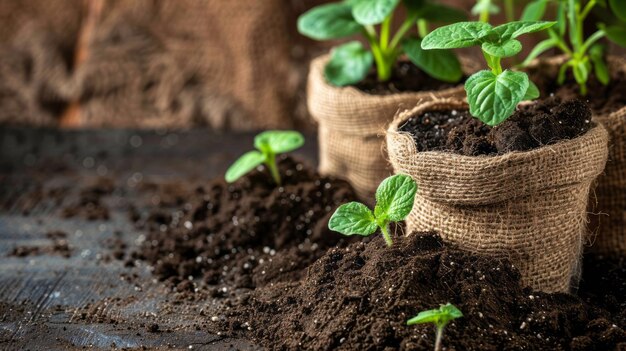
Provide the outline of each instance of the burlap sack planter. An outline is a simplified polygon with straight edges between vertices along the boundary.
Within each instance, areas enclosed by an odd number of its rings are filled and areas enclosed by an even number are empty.
[[[329,84],[324,77],[324,67],[330,56],[325,55],[312,61],[308,78],[307,97],[308,108],[311,115],[317,122],[320,148],[320,162],[319,171],[324,174],[341,177],[351,182],[359,196],[366,201],[370,202],[379,183],[392,172],[386,156],[383,150],[385,128],[399,110],[406,109],[421,101],[429,101],[436,97],[452,97],[464,94],[463,85],[448,89],[436,91],[410,92],[387,95],[371,95],[352,87],[336,87]],[[470,65],[464,63],[464,68]]]
[[[626,106],[609,113],[595,115],[594,119],[602,123],[607,129],[609,136],[609,156],[604,173],[598,178],[596,190],[591,193],[589,210],[592,214],[591,219],[592,245],[589,251],[609,256],[626,256]],[[566,60],[566,56],[559,56],[544,60],[536,60],[529,69],[537,69],[541,67],[545,77],[556,77],[561,64]],[[609,56],[607,60],[611,77],[615,79],[620,75],[626,76],[626,59],[615,56]],[[612,94],[624,94],[624,91],[613,91]]]
[[[586,210],[591,184],[603,170],[607,157],[607,133],[602,125],[596,125],[583,136],[526,152],[514,152],[497,156],[467,156],[445,152],[418,152],[413,139],[408,133],[398,131],[399,127],[411,116],[434,110],[467,109],[466,103],[452,100],[438,100],[422,104],[413,109],[400,113],[389,126],[386,137],[389,156],[395,172],[411,175],[418,183],[419,188],[414,207],[407,219],[408,231],[436,229],[444,240],[472,252],[509,258],[522,274],[522,282],[535,289],[547,292],[564,292],[570,289],[570,280],[576,276],[586,229]]]

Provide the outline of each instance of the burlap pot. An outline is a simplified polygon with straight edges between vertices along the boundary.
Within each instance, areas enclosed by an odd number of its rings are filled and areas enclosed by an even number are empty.
[[[510,259],[521,272],[523,283],[535,289],[547,292],[569,291],[571,278],[576,277],[586,228],[586,207],[592,182],[603,170],[607,157],[607,133],[603,126],[597,125],[584,135],[578,138],[526,152],[515,152],[497,156],[473,157],[444,152],[418,152],[411,135],[397,131],[404,121],[413,115],[435,110],[467,109],[466,103],[450,100],[439,100],[422,104],[413,109],[400,113],[389,126],[386,137],[389,156],[395,172],[411,175],[418,183],[419,189],[413,209],[407,219],[408,230],[437,230],[444,240],[468,251]]]
[[[601,122],[607,129],[609,136],[609,156],[605,171],[598,179],[595,191],[591,194],[589,210],[591,214],[591,229],[592,234],[590,252],[611,256],[626,256],[626,105],[618,110],[605,113],[595,114],[594,119]],[[545,72],[544,79],[553,79],[557,74],[562,63],[566,60],[566,56],[558,56],[543,60],[537,60],[531,65],[530,69],[542,68],[542,72]],[[615,56],[608,56],[608,60],[610,75],[614,79],[620,75],[626,76],[626,59]],[[613,91],[612,94],[624,94],[620,91]]]
[[[459,96],[464,93],[463,86],[437,91],[412,92],[389,95],[373,95],[365,93],[353,87],[336,87],[329,84],[324,77],[324,67],[330,56],[326,55],[312,61],[308,79],[307,96],[307,103],[310,114],[317,121],[320,150],[320,164],[319,169],[321,173],[344,178],[351,182],[359,196],[366,201],[372,201],[374,192],[381,181],[392,173],[383,149],[385,128],[399,110],[410,107],[421,101],[429,101],[436,97],[448,97]]]

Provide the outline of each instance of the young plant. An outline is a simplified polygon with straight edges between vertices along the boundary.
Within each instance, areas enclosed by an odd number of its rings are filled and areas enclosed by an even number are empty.
[[[232,183],[258,166],[264,163],[269,170],[272,177],[277,185],[281,185],[281,179],[276,162],[276,155],[292,151],[300,147],[304,144],[304,137],[299,132],[293,131],[266,131],[257,135],[254,140],[254,145],[257,150],[249,151],[243,155],[230,166],[225,175],[226,182]]]
[[[428,22],[455,22],[465,19],[465,14],[461,11],[425,0],[403,0],[403,5],[406,9],[407,17],[397,31],[392,36],[392,24],[394,13],[402,0],[346,0],[317,6],[302,15],[298,20],[298,29],[301,34],[316,40],[328,40],[348,37],[360,33],[369,44],[369,51],[359,41],[352,41],[332,49],[330,60],[325,67],[325,77],[332,85],[343,86],[358,83],[366,77],[372,66],[375,62],[378,80],[384,82],[391,78],[394,65],[400,56],[405,52],[411,62],[432,77],[445,82],[458,82],[463,74],[458,59],[451,51],[445,50],[426,52],[420,48],[421,38],[428,33]],[[408,38],[408,32],[417,25],[418,36]]]
[[[465,87],[471,115],[478,118],[483,122],[491,126],[498,125],[512,115],[518,103],[524,100],[536,99],[539,95],[538,88],[529,79],[526,73],[502,69],[501,58],[512,57],[521,51],[522,45],[516,38],[523,34],[540,31],[553,26],[556,22],[532,21],[516,21],[493,27],[489,23],[479,22],[462,22],[438,28],[433,31],[424,38],[421,45],[424,50],[462,48],[480,45],[487,64],[490,70],[482,70],[469,77],[465,83]]]
[[[495,0],[477,0],[475,5],[471,10],[472,15],[478,15],[481,22],[489,23],[490,15],[494,14],[498,14],[500,11],[500,7],[497,5]],[[505,10],[505,14],[506,18],[509,22],[514,20],[514,0],[503,0]]]
[[[452,320],[463,317],[462,313],[458,308],[448,302],[446,305],[442,305],[437,309],[429,310],[420,312],[418,315],[408,320],[407,325],[431,323],[435,325],[436,331],[435,351],[440,351],[441,347],[443,332],[446,325]]]
[[[560,67],[557,81],[561,86],[565,81],[567,69],[571,69],[582,95],[587,95],[587,83],[590,73],[594,73],[599,82],[605,85],[609,83],[610,77],[605,58],[605,46],[597,41],[605,37],[618,45],[626,47],[626,0],[590,0],[585,3],[580,0],[559,0],[557,8],[557,26],[548,30],[549,38],[537,44],[521,65],[527,66],[538,56],[547,50],[556,48],[568,56],[567,62]],[[584,33],[584,21],[595,7],[609,7],[613,14],[605,12],[601,17],[613,23],[610,25],[598,24],[598,29],[592,34],[585,38]],[[540,19],[544,15],[545,9],[550,0],[536,0],[529,4],[525,11],[528,18]]]
[[[351,202],[340,206],[332,216],[329,222],[329,229],[333,230],[345,235],[357,235],[368,236],[375,233],[379,227],[387,245],[391,246],[393,242],[389,232],[389,223],[394,222],[403,221],[412,209],[417,188],[416,182],[409,175],[394,175],[383,180],[377,189],[376,194],[376,204],[373,212],[364,204],[357,202]]]

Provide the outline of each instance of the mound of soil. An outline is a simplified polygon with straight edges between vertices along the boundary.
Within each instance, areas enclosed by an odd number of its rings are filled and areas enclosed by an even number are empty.
[[[396,238],[394,246],[388,249],[379,234],[369,242],[355,242],[344,248],[331,249],[307,269],[307,275],[299,282],[284,282],[257,289],[232,308],[222,327],[253,338],[271,350],[328,350],[335,349],[358,350],[429,350],[434,346],[434,328],[429,325],[406,326],[406,321],[422,310],[435,308],[447,302],[453,303],[464,313],[464,317],[450,323],[445,332],[444,345],[449,350],[611,350],[626,347],[626,332],[609,321],[610,315],[607,311],[589,305],[579,298],[566,294],[546,294],[534,292],[521,286],[519,273],[509,262],[469,254],[443,245],[438,236],[428,233],[415,233],[410,236]]]
[[[386,82],[380,82],[377,77],[377,73],[374,68],[364,80],[356,84],[355,87],[360,90],[369,94],[378,95],[389,95],[404,92],[435,91],[447,89],[457,86],[463,83],[465,76],[459,83],[449,83],[443,82],[429,76],[412,63],[405,61],[399,61],[393,68],[391,79]]]
[[[590,303],[605,309],[611,312],[613,317],[612,320],[622,327],[626,327],[626,258],[609,258],[598,255],[585,255],[583,265],[583,275],[578,293],[580,297]]]
[[[329,218],[338,206],[357,198],[348,182],[328,177],[321,177],[310,168],[290,158],[282,157],[279,161],[280,172],[283,177],[282,185],[276,186],[265,169],[255,171],[232,184],[225,183],[223,179],[217,179],[186,193],[184,183],[171,187],[160,198],[166,199],[150,212],[145,220],[139,219],[139,225],[148,232],[140,249],[132,254],[132,258],[144,260],[154,266],[154,274],[160,279],[185,290],[194,290],[193,278],[201,278],[208,285],[226,284],[236,288],[253,288],[270,280],[274,281],[302,274],[302,269],[324,253],[325,249],[343,241],[342,237],[326,228]],[[134,210],[131,216],[137,220],[138,216]]]
[[[433,111],[409,118],[398,130],[412,134],[419,151],[447,151],[471,156],[486,155],[497,155],[517,151],[526,151],[561,141],[575,138],[585,133],[592,127],[591,118],[591,111],[585,103],[579,100],[571,100],[563,102],[560,98],[553,96],[531,104],[520,106],[516,112],[503,123],[495,127],[491,127],[471,116],[467,110]]]
[[[580,89],[573,76],[572,70],[568,70],[565,82],[562,86],[558,85],[556,77],[548,72],[554,71],[544,63],[529,70],[529,74],[533,82],[537,84],[542,96],[547,96],[554,95],[566,100],[579,98],[588,103],[594,114],[604,114],[616,111],[626,105],[626,95],[620,92],[626,91],[626,73],[620,72],[606,85],[601,84],[592,73],[587,83],[587,88],[588,92],[585,96],[581,96]]]

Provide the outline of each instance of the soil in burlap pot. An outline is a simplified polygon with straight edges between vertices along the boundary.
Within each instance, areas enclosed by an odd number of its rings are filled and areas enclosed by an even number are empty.
[[[600,254],[611,256],[626,256],[626,97],[624,93],[626,89],[626,59],[615,56],[609,56],[607,60],[612,81],[605,88],[591,76],[589,94],[585,97],[594,111],[594,119],[602,123],[606,128],[609,134],[609,156],[605,171],[598,179],[596,189],[591,195],[589,207],[590,214],[591,230],[595,235],[589,251]],[[574,83],[565,88],[555,87],[555,78],[562,63],[566,60],[566,56],[559,56],[544,60],[537,60],[529,69],[530,74],[537,73],[537,83],[543,93],[552,93],[571,96],[578,93],[578,88]]]
[[[537,290],[548,292],[564,292],[570,289],[571,278],[576,278],[586,228],[586,207],[592,182],[603,170],[607,157],[607,133],[602,125],[596,125],[580,137],[524,152],[511,152],[495,156],[468,156],[439,151],[418,152],[415,142],[409,133],[399,131],[399,127],[409,118],[431,111],[468,110],[467,105],[462,101],[446,99],[431,101],[399,114],[389,126],[386,137],[389,156],[395,172],[411,175],[418,183],[419,189],[413,209],[407,219],[408,231],[432,229],[439,231],[444,240],[472,252],[510,258],[520,271],[523,283]]]
[[[429,101],[436,97],[443,98],[462,95],[464,92],[462,84],[451,88],[435,91],[403,92],[385,95],[376,95],[367,93],[355,87],[336,87],[329,84],[324,77],[324,67],[330,56],[325,55],[312,61],[308,79],[307,102],[310,114],[317,121],[320,150],[320,162],[319,171],[324,174],[345,178],[352,183],[359,197],[366,201],[371,201],[378,185],[383,179],[392,173],[383,149],[385,128],[399,110],[410,107],[421,101]],[[467,74],[472,71],[470,62],[461,61]]]

